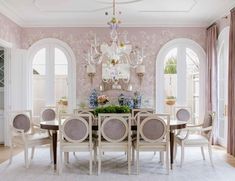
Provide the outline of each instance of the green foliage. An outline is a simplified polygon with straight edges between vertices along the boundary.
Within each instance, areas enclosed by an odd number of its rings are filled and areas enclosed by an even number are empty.
[[[175,57],[170,57],[167,61],[165,66],[164,73],[167,74],[176,74],[177,72],[177,61]]]
[[[176,99],[176,97],[174,96],[167,96],[166,99]]]
[[[97,116],[98,116],[99,113],[130,113],[131,111],[129,107],[127,106],[123,106],[109,105],[111,106],[99,107],[94,110],[94,115]]]

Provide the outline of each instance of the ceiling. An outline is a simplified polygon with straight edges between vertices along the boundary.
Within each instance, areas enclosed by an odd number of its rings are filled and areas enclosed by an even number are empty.
[[[138,27],[169,26],[207,26],[217,19],[227,14],[231,8],[235,6],[235,0],[116,0],[117,4],[116,9],[118,16],[122,21],[122,26]],[[107,26],[107,21],[112,17],[112,0],[0,0],[0,12],[8,17],[18,24],[24,27],[33,27],[37,26],[48,27],[58,26],[63,27],[88,27]],[[108,15],[104,14],[108,11]]]

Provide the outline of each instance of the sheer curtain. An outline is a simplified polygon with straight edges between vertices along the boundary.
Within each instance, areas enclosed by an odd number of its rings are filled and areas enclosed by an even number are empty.
[[[229,46],[229,63],[228,82],[228,145],[227,149],[228,153],[234,156],[235,156],[235,9],[234,7],[231,11],[230,29]]]

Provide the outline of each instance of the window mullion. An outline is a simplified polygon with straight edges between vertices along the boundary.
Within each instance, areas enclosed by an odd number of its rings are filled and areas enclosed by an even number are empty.
[[[54,105],[55,103],[55,96],[54,91],[55,83],[54,66],[55,62],[54,57],[54,48],[52,44],[48,45],[46,53],[46,86],[45,84],[46,90],[46,98],[47,96],[46,103],[48,105]]]
[[[187,86],[187,72],[186,55],[186,47],[182,46],[180,46],[178,47],[177,60],[177,103],[180,105],[187,105]]]

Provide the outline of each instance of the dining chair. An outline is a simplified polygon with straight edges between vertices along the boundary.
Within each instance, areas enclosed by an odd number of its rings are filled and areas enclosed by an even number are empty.
[[[14,145],[19,146],[23,146],[24,148],[25,165],[27,169],[28,168],[30,162],[28,154],[28,149],[30,148],[32,149],[31,158],[32,160],[34,153],[35,147],[43,145],[51,145],[51,139],[50,138],[47,133],[42,133],[44,132],[38,131],[40,130],[37,126],[37,124],[34,124],[32,120],[32,112],[29,110],[24,110],[22,111],[15,111],[11,113],[11,122],[10,126],[11,134],[10,157],[10,164],[12,161],[12,153]],[[52,152],[50,149],[50,155]],[[50,147],[51,150],[51,146]]]
[[[176,151],[177,149],[177,145],[180,145],[181,147],[181,168],[182,166],[184,161],[185,147],[200,147],[203,159],[205,161],[204,146],[208,146],[208,149],[210,161],[212,166],[213,166],[212,155],[212,149],[211,144],[212,146],[212,141],[214,122],[215,115],[214,111],[213,113],[208,112],[205,116],[203,123],[198,125],[194,125],[186,126],[188,127],[183,130],[187,132],[186,135],[178,135],[175,137],[176,147]]]
[[[192,111],[191,107],[187,106],[175,106],[174,108],[174,112],[175,120],[189,122],[187,123],[192,123]]]
[[[143,108],[139,109],[132,109],[132,118],[134,118],[135,117],[137,113],[141,112],[145,112],[154,113],[155,112],[154,109],[150,108]]]
[[[86,117],[87,114],[91,116],[92,124],[93,125],[97,125],[98,123],[97,124],[97,119],[94,115],[93,113],[93,109],[74,109],[74,111],[73,111],[76,116],[78,114],[82,116],[83,115],[85,115],[84,119],[87,119],[87,115]],[[92,137],[93,141],[95,144],[96,145],[97,145],[98,137],[97,131],[92,130]],[[69,160],[69,156],[67,154],[67,161]],[[74,151],[73,155],[76,156],[76,154]],[[96,149],[96,146],[95,147]]]
[[[57,114],[58,112],[56,107],[54,106],[47,106],[41,109],[41,121],[53,121],[57,118]]]
[[[168,114],[149,114],[143,115],[143,114],[139,116],[138,115],[137,128],[137,138],[133,143],[133,150],[132,157],[133,155],[133,160],[135,160],[135,150],[136,152],[136,158],[137,174],[139,174],[139,155],[141,151],[148,151],[146,152],[152,151],[156,151],[165,152],[166,157],[165,162],[166,164],[167,174],[169,174],[169,133],[170,115]],[[142,119],[141,120],[141,116],[143,116],[146,118]]]
[[[98,170],[98,176],[101,172],[101,161],[103,153],[104,152],[126,152],[128,165],[128,174],[132,173],[131,172],[131,114],[99,114],[98,117]]]
[[[93,109],[74,109],[73,112],[75,115],[78,114],[87,114],[91,115],[92,121],[92,125],[97,125],[97,120],[94,115],[93,113]]]
[[[89,161],[89,173],[91,176],[92,172],[93,152],[93,148],[95,151],[94,144],[92,141],[92,120],[91,115],[87,114],[87,119],[83,118],[85,117],[84,113],[83,115],[76,114],[78,115],[69,116],[63,121],[63,123],[61,117],[59,120],[59,130],[60,136],[59,134],[60,140],[60,156],[59,171],[59,175],[62,171],[63,163],[63,151],[64,153],[75,152],[89,152],[90,156]],[[96,154],[93,155],[96,157]]]

